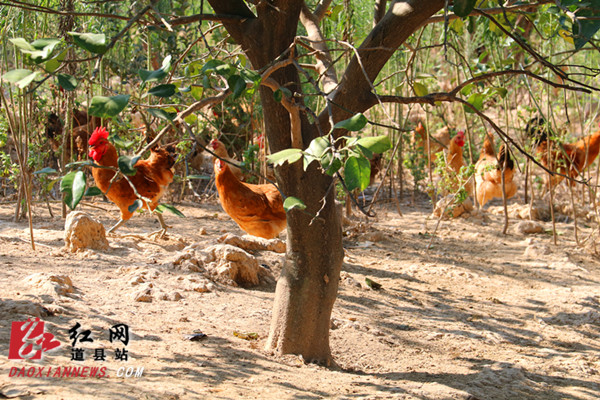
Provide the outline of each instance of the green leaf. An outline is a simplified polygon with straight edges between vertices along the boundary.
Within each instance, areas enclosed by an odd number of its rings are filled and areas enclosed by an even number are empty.
[[[106,38],[107,37],[103,34],[85,33],[71,32],[67,33],[72,36],[75,44],[81,48],[90,52],[97,54],[103,54],[107,51]]]
[[[132,213],[139,209],[143,207],[143,203],[140,199],[136,199],[128,208],[128,210],[131,214]]]
[[[62,180],[61,179],[60,191],[66,194],[65,195],[64,202],[71,210],[75,209],[78,204],[81,200],[85,192],[86,180],[85,174],[79,170],[77,171],[73,171],[64,176]]]
[[[209,73],[214,71],[216,67],[226,64],[222,60],[213,59],[208,61],[207,61],[202,68],[201,67],[200,73],[205,75]]]
[[[66,57],[68,50],[69,49],[64,49],[60,54],[53,58],[52,58],[46,62],[44,69],[49,73],[53,73],[54,72],[59,68],[63,61]]]
[[[67,169],[69,169],[74,167],[87,166],[92,166],[94,165],[92,161],[90,160],[86,160],[84,161],[77,161],[75,162],[69,163],[64,167]]]
[[[184,118],[184,121],[189,124],[192,125],[196,124],[197,120],[198,122],[198,118],[194,113],[190,114]]]
[[[173,96],[176,92],[176,86],[173,84],[162,84],[164,85],[159,85],[149,90],[148,93],[155,96],[163,98],[167,98]]]
[[[94,186],[92,186],[85,191],[84,196],[89,197],[102,195],[103,193],[98,187]]]
[[[25,39],[21,38],[12,38],[14,39],[9,39],[15,46],[21,50],[21,52],[29,56],[33,62],[38,63],[47,61],[50,57],[56,45],[60,43],[60,39],[39,39],[35,41],[30,44]]]
[[[283,204],[284,210],[287,212],[295,208],[302,210],[306,209],[306,206],[303,201],[297,198],[292,196],[288,196],[285,200]]]
[[[164,79],[167,75],[171,67],[171,55],[169,55],[163,60],[161,68],[157,70],[151,71],[142,69],[138,70],[138,74],[142,80],[144,84],[148,82],[154,81],[158,81]]]
[[[12,38],[8,40],[18,48],[22,50],[32,51],[36,50],[32,45],[23,38]]]
[[[33,174],[53,174],[58,172],[58,171],[54,169],[49,167],[46,167],[41,170],[33,172],[35,173]]]
[[[126,150],[133,146],[136,142],[132,141],[125,140],[118,135],[114,134],[109,137],[109,139],[117,148]]]
[[[273,94],[274,100],[277,102],[281,102],[282,98],[283,98],[283,94],[281,90],[277,89]]]
[[[345,129],[351,131],[359,131],[364,128],[368,121],[366,117],[361,113],[357,113],[352,117],[348,119],[339,122],[335,124],[334,129]]]
[[[343,165],[341,160],[339,157],[327,154],[331,157],[324,157],[322,164],[323,168],[325,171],[329,176],[333,176],[335,173],[341,169]]]
[[[330,147],[332,145],[327,137],[318,137],[313,139],[306,150],[307,154],[311,155],[317,159],[321,159],[321,158]]]
[[[117,162],[119,169],[124,175],[131,176],[135,175],[137,172],[135,165],[140,158],[140,156],[131,157],[127,156],[120,156]]]
[[[195,85],[191,87],[190,93],[194,99],[194,100],[199,101],[203,98],[203,94],[204,88],[200,86],[195,86]]]
[[[155,117],[169,121],[173,121],[177,114],[175,111],[174,113],[168,112],[162,109],[156,109],[152,108],[147,110],[148,112],[149,113]]]
[[[467,100],[470,104],[474,106],[477,111],[481,110],[483,106],[484,98],[483,94],[477,93],[472,93]],[[476,113],[471,108],[465,105],[463,105],[465,112],[470,113]]]
[[[600,15],[600,1],[596,0],[592,0],[587,2],[580,1],[579,9],[576,12],[576,19],[572,25],[572,32],[574,41],[575,49],[579,50],[588,42],[593,38],[600,28],[600,21],[598,18]]]
[[[240,74],[248,83],[259,84],[262,78],[260,74],[255,71],[246,69],[240,70]]]
[[[367,277],[365,277],[365,282],[368,287],[374,290],[378,290],[381,289],[382,285],[377,282],[374,281]]]
[[[304,153],[303,165],[305,172],[312,161],[318,160],[320,162],[324,155],[328,150],[331,146],[328,138],[324,137],[318,137],[313,139]]]
[[[52,191],[53,188],[58,181],[62,179],[58,178],[57,178],[49,181],[45,188],[45,191],[48,192]]]
[[[367,148],[359,144],[356,145],[356,146],[360,152],[360,154],[370,160],[371,159],[373,158],[373,152]]]
[[[32,61],[33,61],[37,64],[48,61],[51,57],[54,49],[61,41],[58,39],[39,39],[31,43],[31,45],[35,50],[31,50],[21,49],[22,52],[30,56]]]
[[[230,64],[228,64],[224,63],[224,64],[216,66],[214,69],[215,73],[224,77],[228,77],[235,73],[236,71],[235,67]]]
[[[246,88],[246,83],[245,79],[238,75],[231,75],[227,80],[229,87],[232,91],[233,96],[233,100],[241,96],[245,90]]]
[[[88,114],[99,117],[104,118],[112,118],[118,115],[127,105],[129,101],[130,95],[117,95],[112,97],[98,96],[94,96],[91,101],[90,108],[89,106]]]
[[[268,162],[276,166],[282,165],[287,162],[291,164],[299,160],[302,156],[302,152],[300,149],[290,148],[291,149],[286,149],[270,155],[266,157]]]
[[[159,204],[155,210],[156,211],[160,213],[162,213],[166,210],[174,214],[179,217],[184,218],[185,218],[185,215],[180,211],[178,209],[171,205],[165,204]]]
[[[476,0],[454,0],[454,3],[453,10],[456,15],[462,18],[464,18],[468,16],[473,10],[476,4]]]
[[[357,188],[363,191],[369,185],[370,179],[370,164],[369,160],[363,157],[349,157],[346,162],[344,168],[344,173],[347,189],[351,191]]]
[[[16,69],[7,72],[1,77],[9,82],[13,83],[17,86],[22,89],[29,85],[39,74],[39,71],[32,71],[25,69]]]
[[[428,95],[429,91],[427,87],[423,84],[418,82],[414,82],[413,86],[413,90],[414,90],[416,96],[422,97]]]
[[[60,87],[67,91],[71,91],[75,90],[78,84],[78,82],[73,76],[66,74],[59,73],[58,75],[57,73],[57,80]]]
[[[370,137],[366,137],[358,139],[356,143],[357,144],[366,148],[374,153],[382,153],[388,150],[392,147],[391,141],[387,135],[379,135],[381,136]]]
[[[503,98],[505,98],[508,92],[509,91],[505,88],[501,87],[496,87],[498,88],[494,88],[495,92]]]
[[[189,180],[210,180],[211,178],[211,176],[205,175],[188,175],[187,178]]]

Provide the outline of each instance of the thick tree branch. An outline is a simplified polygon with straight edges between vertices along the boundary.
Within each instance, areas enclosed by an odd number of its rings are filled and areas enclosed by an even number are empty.
[[[342,78],[338,87],[331,97],[332,102],[341,106],[333,108],[335,122],[348,118],[355,112],[362,112],[376,104],[377,100],[371,90],[372,83],[390,58],[401,45],[422,25],[424,21],[444,7],[444,0],[405,0],[403,1],[394,1],[383,18],[373,29],[358,49],[357,53],[350,62]],[[319,116],[319,122],[325,131],[329,131],[329,116],[324,110]]]
[[[313,13],[319,22],[320,21],[324,18],[329,7],[333,0],[321,0],[320,2],[315,9]]]
[[[323,91],[327,94],[331,92],[337,87],[338,83],[337,77],[329,51],[327,44],[319,27],[319,22],[316,16],[310,12],[306,4],[304,4],[300,14],[300,20],[307,31],[308,37],[316,51],[315,56],[317,60],[316,65],[316,69],[319,74],[323,76]]]
[[[386,11],[387,1],[388,0],[376,0],[375,3],[374,12],[374,16],[373,23],[374,21],[374,26],[378,24],[382,19],[384,16]]]

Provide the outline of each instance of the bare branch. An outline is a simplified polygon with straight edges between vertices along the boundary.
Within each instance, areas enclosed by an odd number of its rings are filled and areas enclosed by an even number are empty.
[[[475,9],[470,15],[480,15],[479,11],[483,11],[489,15],[494,15],[521,11],[541,6],[542,5],[551,3],[555,3],[555,0],[541,0],[536,3],[528,3],[515,5],[511,6],[492,8],[487,8],[479,10]],[[423,22],[422,26],[428,25],[434,23],[445,22],[445,15],[437,15],[431,17]],[[449,21],[461,18],[453,13],[448,13],[447,16],[448,21]]]
[[[175,117],[173,123],[182,123],[186,117],[199,110],[207,106],[215,104],[220,103],[231,93],[227,90],[214,97],[209,97],[194,103],[189,106]],[[175,124],[169,124],[164,128],[162,129],[152,141],[139,152],[138,152],[137,156],[140,156],[147,151],[155,146],[166,133],[170,132],[173,128]]]

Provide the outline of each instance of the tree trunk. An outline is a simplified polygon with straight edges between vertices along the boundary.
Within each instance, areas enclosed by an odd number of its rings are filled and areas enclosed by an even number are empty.
[[[335,205],[335,190],[326,191],[333,183],[331,178],[322,174],[315,163],[304,174],[300,163],[291,167],[285,177],[296,176],[285,188],[299,193],[299,197],[308,205],[307,211],[312,214],[320,213],[315,219],[306,213],[293,210],[288,212],[287,253],[283,270],[277,284],[274,308],[267,348],[275,349],[280,354],[300,354],[307,362],[316,362],[330,366],[332,361],[329,343],[329,332],[331,312],[336,298],[343,256],[341,223]],[[327,202],[320,212],[322,201]]]
[[[280,188],[286,196],[294,196],[302,199],[308,208],[303,211],[294,209],[287,213],[287,253],[283,269],[277,284],[274,308],[267,348],[274,349],[280,354],[300,354],[306,361],[332,365],[332,360],[329,342],[330,317],[336,297],[343,256],[341,223],[335,205],[335,192],[331,178],[322,172],[315,162],[304,173],[301,161],[275,169]],[[339,87],[333,94],[334,100],[341,108],[334,107],[334,122],[347,118],[354,112],[365,111],[377,102],[364,75],[372,82],[395,50],[432,14],[443,6],[443,0],[394,1],[385,16],[361,46],[360,52],[365,71],[355,57],[348,67]],[[292,44],[297,30],[300,13],[304,0],[275,0],[257,3],[255,16],[242,0],[208,0],[216,13],[246,17],[243,21],[223,21],[227,30],[242,47],[255,69],[260,69],[270,64]],[[263,86],[260,90],[266,133],[272,153],[291,147],[290,114],[275,100],[271,90]],[[270,77],[293,92],[301,94],[299,74],[292,66],[275,71]],[[304,114],[302,118],[302,147],[306,148],[319,132],[316,125],[310,124]],[[323,131],[328,131],[329,121],[325,110],[318,118]]]

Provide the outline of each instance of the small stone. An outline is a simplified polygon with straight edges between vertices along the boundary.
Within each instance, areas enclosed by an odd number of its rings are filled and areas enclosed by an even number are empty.
[[[202,283],[192,286],[192,290],[197,292],[202,293],[210,292],[211,290],[211,288],[209,288],[209,283],[207,282],[202,282]]]
[[[515,232],[522,235],[531,234],[535,234],[544,232],[543,226],[539,223],[535,221],[528,221],[527,220],[518,222],[515,227]]]
[[[178,301],[182,299],[184,297],[178,292],[171,292],[173,293],[169,294],[168,299],[171,301]]]
[[[376,231],[374,232],[368,232],[360,236],[360,239],[372,242],[379,242],[383,241],[389,236],[385,233],[380,231]]]
[[[524,255],[528,257],[536,258],[537,257],[546,255],[551,254],[551,250],[548,246],[540,244],[533,244],[528,246],[525,250]]]
[[[202,269],[199,265],[198,260],[194,259],[190,259],[192,260],[185,260],[181,265],[181,269],[185,271],[196,272],[202,272]]]
[[[144,277],[141,275],[137,275],[130,279],[129,283],[131,286],[135,286],[139,284],[144,283],[145,281]]]
[[[152,286],[153,285],[149,284],[141,288],[140,290],[133,294],[133,297],[134,301],[139,302],[152,302],[153,300],[153,293]]]

